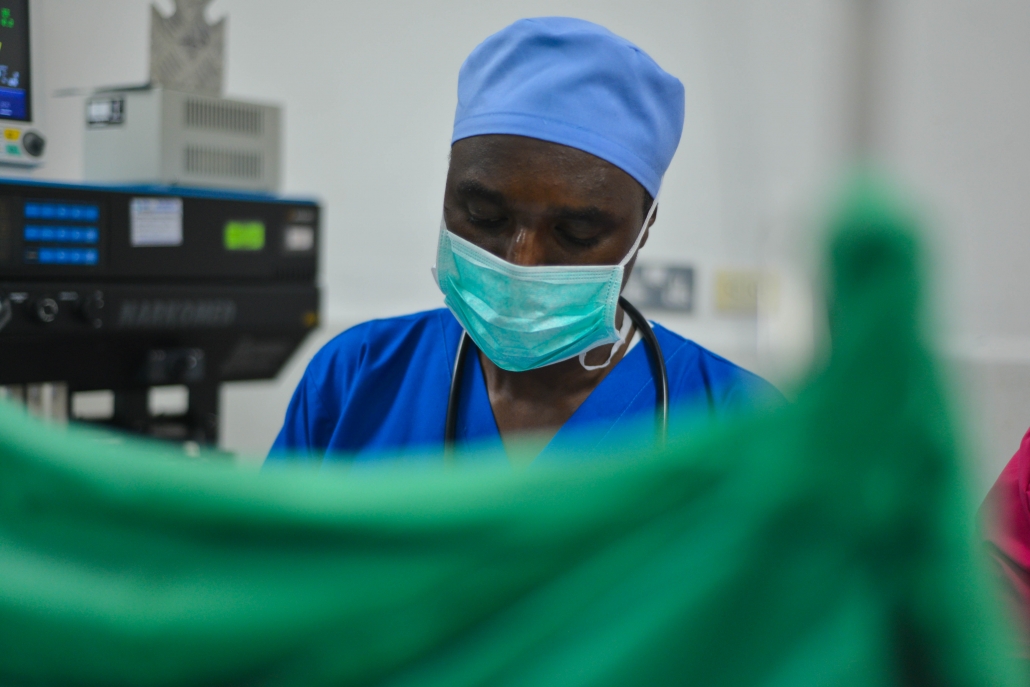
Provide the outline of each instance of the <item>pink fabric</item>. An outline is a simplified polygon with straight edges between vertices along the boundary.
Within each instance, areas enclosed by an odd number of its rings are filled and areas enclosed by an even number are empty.
[[[1022,654],[1030,658],[1030,492],[1030,430],[1024,436],[1020,447],[1006,466],[986,497],[979,514],[986,546],[995,566],[1008,608],[1013,612],[1013,619],[1023,631],[1020,638]]]

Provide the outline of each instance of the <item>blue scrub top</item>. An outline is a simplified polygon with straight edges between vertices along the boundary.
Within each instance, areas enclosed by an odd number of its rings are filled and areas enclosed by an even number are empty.
[[[425,460],[442,459],[445,419],[452,369],[462,328],[448,309],[441,309],[363,323],[342,333],[325,345],[311,361],[290,402],[282,428],[269,454],[269,461],[295,458],[318,460],[374,461],[385,456],[416,455]],[[669,378],[670,424],[706,417],[716,417],[781,397],[766,381],[657,324],[653,328],[662,349]],[[655,413],[656,393],[646,342],[640,342],[609,372],[538,456],[537,462],[546,461],[549,454],[604,450],[606,443],[615,442]],[[459,406],[456,451],[475,446],[483,460],[503,459],[503,445],[492,411],[478,355],[466,357]]]

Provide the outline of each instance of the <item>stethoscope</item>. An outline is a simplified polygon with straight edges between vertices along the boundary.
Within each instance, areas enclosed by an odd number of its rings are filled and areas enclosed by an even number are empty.
[[[656,381],[656,434],[659,445],[663,444],[667,435],[669,407],[668,377],[660,345],[650,324],[637,309],[624,298],[620,296],[619,303],[639,331],[648,349],[653,377]],[[459,401],[465,361],[470,349],[477,348],[467,332],[463,331],[459,343],[454,365],[446,412],[444,445],[446,453],[451,454],[456,441]]]

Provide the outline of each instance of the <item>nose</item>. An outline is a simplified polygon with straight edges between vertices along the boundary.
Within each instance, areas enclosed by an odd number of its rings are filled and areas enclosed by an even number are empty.
[[[546,264],[546,248],[544,244],[545,231],[541,227],[518,225],[515,230],[508,245],[504,259],[513,264],[523,266],[536,266]]]

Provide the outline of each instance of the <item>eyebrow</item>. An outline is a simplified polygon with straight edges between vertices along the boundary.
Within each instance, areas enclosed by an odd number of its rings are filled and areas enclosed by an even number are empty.
[[[555,214],[557,219],[574,222],[582,222],[607,227],[614,226],[617,222],[616,218],[610,213],[596,206],[576,207],[557,207]],[[475,180],[465,180],[458,183],[456,190],[463,197],[475,197],[502,206],[506,204],[506,198],[503,193],[489,188]]]
[[[477,181],[471,180],[465,180],[458,183],[456,191],[463,197],[476,197],[493,203],[499,205],[505,205],[505,196],[498,191],[490,189]]]

